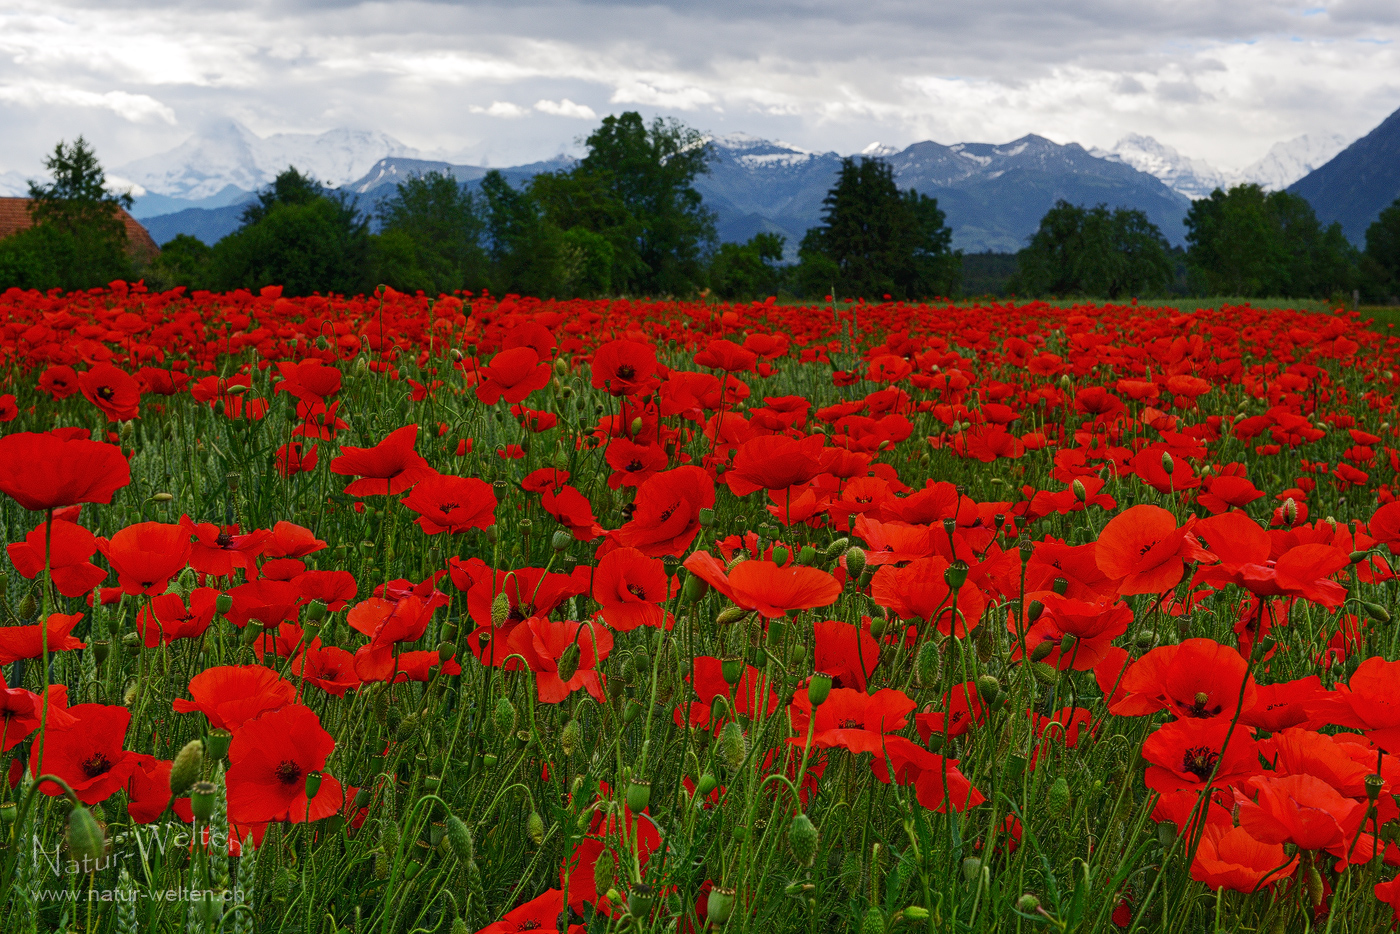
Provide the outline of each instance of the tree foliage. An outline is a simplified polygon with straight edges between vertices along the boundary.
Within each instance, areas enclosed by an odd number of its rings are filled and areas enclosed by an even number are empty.
[[[913,190],[899,192],[891,166],[882,160],[845,158],[834,186],[824,200],[823,224],[807,231],[800,248],[802,267],[798,275],[807,294],[819,294],[833,287],[840,295],[877,297],[887,294],[900,299],[952,294],[957,286],[960,255],[951,250],[951,233],[935,200]]]
[[[1186,216],[1189,270],[1195,290],[1210,294],[1249,297],[1329,297],[1333,292],[1349,290],[1354,282],[1355,252],[1336,223],[1323,230],[1311,206],[1302,197],[1285,191],[1265,192],[1258,184],[1245,184],[1225,190],[1217,189],[1209,197],[1194,202]]]
[[[381,204],[378,211],[381,228],[377,249],[377,280],[409,292],[421,289],[431,295],[462,289],[479,289],[487,283],[487,259],[481,243],[486,228],[473,193],[450,176],[436,171],[410,178],[397,185],[395,194]]]
[[[1400,293],[1400,197],[1382,211],[1366,232],[1366,247],[1361,260],[1361,270],[1368,299],[1379,302],[1392,303]]]
[[[780,234],[765,232],[756,234],[745,243],[722,243],[711,260],[710,273],[710,288],[717,297],[728,300],[761,298],[777,293],[782,282],[783,271],[780,265],[784,255],[785,238]]]
[[[1103,204],[1089,209],[1060,200],[1045,215],[1029,243],[1017,256],[1018,272],[1014,290],[1031,295],[1078,295],[1112,299],[1128,296],[1160,293],[1169,285],[1174,274],[1169,245],[1161,233],[1142,211],[1121,208],[1110,210]]]

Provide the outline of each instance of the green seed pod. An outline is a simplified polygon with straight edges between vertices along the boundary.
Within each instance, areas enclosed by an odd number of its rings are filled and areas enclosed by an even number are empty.
[[[848,576],[853,579],[859,579],[866,567],[866,554],[860,547],[852,546],[846,550],[845,555],[846,568]]]
[[[536,846],[541,845],[545,837],[545,826],[543,818],[537,810],[532,810],[527,818],[526,825],[526,829],[527,835]]]
[[[738,769],[746,757],[746,741],[742,730],[737,722],[731,720],[723,726],[720,732],[717,752],[721,763],[731,771]]]
[[[1070,804],[1070,791],[1067,779],[1063,776],[1059,776],[1053,783],[1047,795],[1047,809],[1052,819],[1059,818]]]
[[[655,900],[655,893],[652,887],[643,883],[636,883],[631,888],[628,895],[627,905],[629,914],[635,919],[645,919],[649,917]]]
[[[644,810],[649,806],[651,793],[651,782],[634,779],[628,785],[626,796],[626,804],[629,810],[634,813],[638,813]]]
[[[694,604],[704,597],[709,589],[708,583],[696,575],[692,574],[686,577],[682,590],[682,596],[685,604]]]
[[[809,681],[807,689],[807,694],[813,708],[821,706],[828,699],[832,686],[833,680],[831,675],[823,672],[814,672]]]
[[[453,814],[449,814],[445,823],[445,838],[452,852],[464,863],[470,863],[474,858],[474,841],[470,829],[467,824]]]
[[[791,556],[791,552],[785,545],[777,544],[772,549],[771,554],[773,562],[780,568],[785,566],[788,562]]]
[[[215,606],[217,612],[222,615],[226,615],[232,608],[232,597],[226,593],[221,593],[216,597]]]
[[[195,819],[204,822],[208,822],[214,813],[215,803],[218,787],[212,782],[200,781],[194,783],[191,787],[191,806]]]
[[[698,522],[701,527],[708,528],[712,527],[714,523],[715,515],[713,508],[701,508],[698,513]]]
[[[929,688],[936,686],[939,682],[941,662],[938,646],[932,641],[926,641],[920,649],[916,661],[915,673],[920,687]]]
[[[737,685],[744,675],[746,666],[743,658],[730,656],[721,659],[721,672],[723,680],[731,687]]]
[[[574,540],[572,535],[566,529],[557,529],[551,537],[551,547],[554,552],[562,552],[566,550]]]
[[[305,794],[308,801],[313,801],[318,794],[324,779],[323,773],[316,771],[312,771],[305,774]]]
[[[981,859],[976,857],[968,857],[962,860],[961,867],[962,875],[966,881],[971,882],[975,881],[981,874],[983,867],[983,863]]]
[[[204,743],[198,739],[192,739],[178,752],[173,761],[169,778],[169,783],[172,797],[176,798],[183,797],[185,792],[199,777],[202,768],[204,755]]]
[[[788,831],[788,842],[794,856],[800,866],[810,867],[815,857],[819,842],[819,831],[805,813],[799,813],[793,818]]]
[[[615,858],[611,850],[605,847],[599,855],[595,863],[593,878],[596,893],[604,893],[613,887],[615,880]]]
[[[577,642],[572,642],[563,651],[557,663],[557,674],[560,680],[567,684],[574,676],[578,669],[581,657],[581,650]]]
[[[966,582],[969,571],[967,563],[958,558],[945,570],[944,575],[945,582],[952,591],[958,591]]]
[[[816,560],[818,553],[814,547],[806,545],[798,552],[797,563],[802,566],[812,566]]]
[[[67,836],[70,854],[73,860],[83,867],[85,872],[95,871],[105,853],[106,844],[102,828],[87,807],[81,804],[75,804],[68,815]]]
[[[498,701],[494,713],[494,719],[497,730],[504,736],[508,736],[514,732],[516,723],[516,711],[509,699],[502,696]]]
[[[732,915],[735,902],[736,889],[713,886],[708,895],[706,908],[708,921],[711,925],[717,927],[724,926]]]

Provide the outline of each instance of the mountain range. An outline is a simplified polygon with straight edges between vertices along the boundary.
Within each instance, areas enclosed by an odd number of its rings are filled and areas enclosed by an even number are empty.
[[[1342,137],[1310,135],[1274,145],[1265,157],[1237,172],[1223,171],[1147,136],[1128,135],[1108,150],[1057,143],[1032,134],[1007,144],[919,142],[902,149],[873,142],[859,154],[887,159],[902,188],[915,188],[938,199],[952,229],[954,246],[967,252],[1018,250],[1035,230],[1042,215],[1057,200],[1142,209],[1174,245],[1184,242],[1183,218],[1191,200],[1240,182],[1256,182],[1273,191],[1287,187],[1308,197],[1324,221],[1339,220],[1353,242],[1361,243],[1370,220],[1400,192],[1400,114],[1399,110],[1372,133],[1348,147]],[[245,204],[283,168],[292,165],[355,197],[361,209],[372,212],[403,178],[433,170],[448,173],[466,186],[478,182],[488,168],[431,158],[383,133],[338,128],[321,134],[279,134],[262,138],[234,121],[210,123],[175,149],[119,166],[110,175],[111,183],[136,193],[135,213],[160,243],[185,232],[211,243],[237,228]],[[822,202],[840,166],[842,156],[742,134],[713,137],[710,171],[694,183],[716,216],[719,236],[725,242],[742,241],[763,230],[785,235],[790,259],[806,230],[820,222]],[[563,154],[550,160],[500,170],[517,186],[539,172],[567,168],[573,161]],[[0,174],[0,194],[24,194],[26,180],[14,172]]]

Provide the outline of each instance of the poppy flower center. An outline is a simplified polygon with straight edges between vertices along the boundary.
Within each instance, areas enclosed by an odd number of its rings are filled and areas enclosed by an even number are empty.
[[[540,922],[532,918],[521,923],[518,930],[522,931],[535,930],[540,929],[542,926]]]
[[[1209,777],[1220,757],[1219,753],[1208,747],[1200,746],[1186,749],[1184,754],[1183,769],[1203,781]]]
[[[443,514],[449,514],[454,510],[460,508],[460,504],[455,502],[443,502],[445,503],[440,503],[438,507]]]
[[[111,400],[115,395],[115,390],[109,386],[102,386],[97,389],[96,394],[98,397],[104,400]]]
[[[1160,542],[1156,540],[1154,540],[1143,544],[1139,549],[1139,557],[1144,556],[1154,547]]]
[[[1209,707],[1210,696],[1203,692],[1198,692],[1193,699],[1192,705],[1183,710],[1188,717],[1203,719],[1218,715],[1223,710],[1223,705],[1219,704]]]
[[[634,459],[626,465],[624,469],[628,472],[635,472],[641,470],[644,466],[639,459]]]
[[[626,380],[630,380],[635,377],[636,371],[632,365],[628,364],[622,364],[617,369],[617,376],[621,379]]]
[[[664,522],[668,521],[670,517],[674,514],[679,507],[680,503],[675,503],[668,507],[660,514],[659,521]]]
[[[535,606],[531,603],[519,603],[511,606],[507,618],[516,621],[522,621],[535,615]]]
[[[94,754],[80,764],[81,769],[88,778],[94,778],[109,771],[112,765],[106,754],[99,752]]]
[[[626,588],[628,592],[642,600],[646,601],[646,593],[644,588],[638,584],[628,584]]]
[[[283,760],[275,770],[275,775],[282,784],[287,785],[291,785],[301,779],[303,773],[299,765],[295,762],[291,760]]]
[[[224,549],[230,548],[233,543],[233,537],[227,532],[225,531],[218,534],[215,541],[217,546]]]

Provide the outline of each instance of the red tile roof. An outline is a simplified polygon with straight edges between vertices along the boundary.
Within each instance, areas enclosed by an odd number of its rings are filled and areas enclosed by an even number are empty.
[[[32,226],[32,221],[28,209],[30,199],[15,197],[0,197],[0,239]],[[134,255],[149,259],[159,254],[159,247],[145,228],[126,211],[122,209],[121,216],[124,223],[128,240],[128,250]]]

